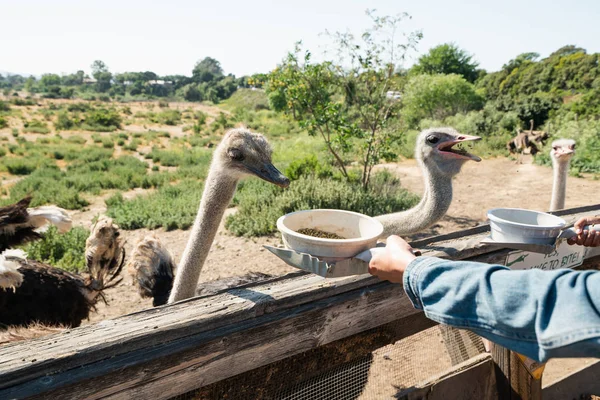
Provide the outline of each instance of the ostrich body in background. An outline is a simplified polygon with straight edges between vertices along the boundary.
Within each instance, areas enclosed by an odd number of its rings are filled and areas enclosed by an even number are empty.
[[[189,238],[181,259],[169,299],[171,303],[191,297],[195,294],[200,273],[213,241],[224,213],[234,195],[238,181],[243,177],[249,175],[257,176],[269,182],[285,187],[289,186],[289,180],[274,167],[271,161],[271,147],[263,135],[252,132],[244,128],[229,130],[214,151],[198,212],[191,230]]]
[[[137,243],[129,259],[127,269],[132,276],[141,298],[153,298],[153,306],[158,306],[166,304],[172,288],[175,274],[175,265],[169,252],[156,235],[149,234]],[[252,272],[241,276],[235,276],[197,284],[194,296],[205,296],[215,294],[227,289],[254,282],[263,281],[274,277],[268,274]]]
[[[23,276],[17,271],[19,264],[9,260],[16,257],[23,258],[23,253],[19,251],[7,250],[14,246],[43,238],[42,230],[49,224],[55,225],[62,234],[71,228],[72,221],[64,210],[54,206],[45,206],[33,208],[28,208],[32,198],[28,196],[16,203],[8,206],[0,207],[0,253],[5,253],[0,256],[0,288],[16,288],[22,283]]]
[[[22,282],[13,289],[0,289],[0,323],[11,326],[27,326],[37,323],[44,325],[78,327],[84,319],[88,318],[90,312],[99,299],[104,299],[103,291],[118,284],[121,280],[118,276],[122,268],[124,260],[124,253],[119,236],[118,228],[109,218],[101,218],[93,227],[91,233],[86,242],[86,251],[87,273],[81,275],[72,273],[32,260],[28,260],[21,256],[5,255],[5,260],[18,267],[17,271],[22,277]]]
[[[566,184],[569,168],[570,161],[574,154],[576,145],[575,141],[571,139],[560,139],[553,142],[550,154],[553,165],[553,187],[550,207],[550,211],[555,211],[564,209],[565,205],[566,189]]]
[[[409,210],[374,217],[384,225],[384,236],[393,234],[400,235],[406,235],[416,233],[431,226],[446,215],[452,201],[452,178],[459,173],[463,164],[467,161],[472,160],[478,162],[482,159],[461,149],[454,149],[453,146],[467,141],[481,140],[481,137],[464,135],[451,128],[433,128],[422,131],[418,136],[416,142],[415,156],[424,176],[425,186],[425,192],[419,204]]]

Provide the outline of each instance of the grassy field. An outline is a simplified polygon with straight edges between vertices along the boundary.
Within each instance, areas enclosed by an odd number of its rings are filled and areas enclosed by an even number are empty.
[[[142,228],[187,229],[194,219],[212,152],[224,132],[232,127],[243,126],[264,133],[269,139],[274,150],[273,159],[276,166],[294,179],[290,190],[283,192],[271,185],[252,180],[241,184],[234,202],[241,211],[228,219],[227,224],[233,234],[247,236],[265,235],[274,232],[274,221],[280,213],[308,207],[338,207],[374,214],[399,210],[415,204],[416,198],[405,191],[390,176],[382,176],[379,181],[389,183],[389,188],[375,185],[372,194],[363,193],[357,184],[342,181],[334,168],[320,138],[310,136],[289,119],[268,109],[266,98],[263,91],[241,90],[218,106],[188,103],[145,102],[133,103],[7,98],[0,100],[0,154],[1,204],[11,204],[29,193],[34,195],[33,205],[52,204],[71,210],[86,209],[95,198],[102,195],[107,205],[107,213],[125,230]],[[137,197],[127,194],[136,189]],[[347,163],[354,161],[349,154]],[[311,188],[321,191],[317,194]]]

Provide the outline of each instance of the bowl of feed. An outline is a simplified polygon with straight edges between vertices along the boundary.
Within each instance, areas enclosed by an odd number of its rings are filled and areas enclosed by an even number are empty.
[[[317,209],[293,212],[280,217],[277,222],[277,228],[281,232],[284,244],[287,248],[327,260],[350,258],[363,251],[376,246],[377,240],[383,232],[383,227],[381,223],[373,218],[359,213],[341,210],[329,209]]]
[[[495,208],[487,211],[487,216],[490,222],[491,239],[497,242],[510,243],[545,244],[553,244],[560,233],[562,228],[566,226],[566,221],[559,217],[547,213],[517,208]]]

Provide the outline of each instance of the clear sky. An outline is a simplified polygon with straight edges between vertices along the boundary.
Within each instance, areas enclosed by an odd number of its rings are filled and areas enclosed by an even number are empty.
[[[112,72],[151,70],[161,75],[170,74],[190,75],[195,62],[209,55],[219,60],[226,73],[233,73],[238,76],[271,71],[298,39],[303,41],[308,48],[317,51],[325,39],[318,34],[324,31],[348,30],[359,33],[370,24],[364,10],[374,8],[382,15],[408,12],[413,18],[406,26],[407,30],[421,29],[424,35],[413,58],[440,43],[453,42],[474,55],[480,66],[490,71],[497,70],[510,59],[523,52],[536,51],[544,57],[563,45],[573,44],[593,52],[600,52],[600,0],[553,1],[549,0],[411,0],[270,0],[173,0],[167,1],[111,0],[0,0],[0,71],[40,75],[44,73],[72,73],[79,69],[89,72],[91,63],[97,59],[103,60]]]

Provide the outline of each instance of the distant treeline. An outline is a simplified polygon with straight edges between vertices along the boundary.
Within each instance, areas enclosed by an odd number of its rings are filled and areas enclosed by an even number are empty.
[[[20,89],[32,94],[36,93],[45,98],[69,98],[78,97],[84,99],[94,99],[107,100],[112,97],[118,100],[135,99],[168,98],[178,98],[190,101],[211,101],[215,103],[228,98],[239,87],[261,87],[267,75],[259,74],[237,78],[231,74],[225,75],[219,61],[207,56],[195,65],[192,71],[192,76],[178,75],[171,75],[161,76],[151,71],[137,72],[111,73],[107,65],[98,59],[91,66],[92,72],[91,76],[80,70],[75,73],[66,75],[50,74],[45,74],[39,79],[17,75],[0,76],[0,88],[6,96]]]

